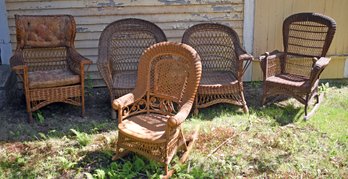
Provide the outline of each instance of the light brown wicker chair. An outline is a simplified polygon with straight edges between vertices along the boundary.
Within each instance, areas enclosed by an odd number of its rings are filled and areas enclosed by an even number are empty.
[[[132,92],[125,95],[113,101],[113,108],[118,111],[118,125],[119,131],[116,154],[114,160],[122,156],[125,152],[130,151],[140,154],[148,158],[165,164],[165,170],[168,175],[168,165],[171,160],[180,146],[187,147],[181,126],[191,110],[200,79],[201,75],[201,64],[199,56],[194,49],[187,45],[173,42],[163,42],[154,45],[147,49],[141,57],[139,64],[138,75],[135,88]]]
[[[97,63],[99,71],[105,82],[108,88],[111,100],[111,103],[115,99],[129,92],[134,89],[137,76],[136,74],[138,65],[139,58],[145,49],[158,42],[167,41],[165,34],[159,27],[151,22],[139,19],[129,18],[116,21],[108,25],[103,31],[99,40],[99,55]],[[116,112],[112,109],[112,119],[116,119]]]
[[[264,78],[262,104],[266,102],[267,97],[277,95],[285,95],[292,96],[305,105],[305,119],[309,118],[317,108],[319,104],[318,86],[320,74],[328,64],[331,59],[325,57],[334,36],[336,28],[336,24],[334,20],[326,16],[315,13],[299,13],[287,17],[283,23],[283,38],[284,52],[274,51],[266,54],[260,57]],[[314,96],[316,99],[316,103],[310,113],[308,113],[308,103]]]
[[[91,61],[80,55],[74,48],[75,28],[75,22],[73,17],[69,15],[57,15],[39,16],[15,15],[16,25],[17,47],[10,61],[11,67],[23,81],[23,85],[30,122],[32,122],[32,112],[33,112],[51,103],[58,102],[63,102],[82,107],[82,117],[84,114],[84,66],[91,64]]]
[[[229,103],[243,107],[244,112],[248,113],[248,109],[243,92],[243,74],[250,63],[253,57],[245,52],[245,51],[241,46],[237,33],[231,28],[224,25],[212,23],[204,23],[195,25],[186,30],[182,38],[182,42],[191,46],[198,52],[201,58],[203,71],[202,74],[202,78],[198,89],[195,107],[195,113],[198,114],[198,108],[204,108],[219,103]]]

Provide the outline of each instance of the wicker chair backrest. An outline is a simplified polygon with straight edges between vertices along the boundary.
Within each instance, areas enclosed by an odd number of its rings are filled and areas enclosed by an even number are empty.
[[[309,57],[325,57],[328,50],[333,39],[336,28],[336,22],[331,18],[324,15],[319,14],[315,13],[300,13],[289,16],[285,19],[283,23],[283,40],[284,50],[287,54],[291,55]]]
[[[203,71],[232,71],[237,77],[238,65],[238,54],[236,53],[240,48],[240,44],[239,40],[238,35],[233,29],[227,26],[221,24],[209,23],[201,23],[193,26],[186,30],[182,38],[182,42],[191,46],[197,51],[200,56],[202,60]]]
[[[150,111],[155,111],[166,114],[170,113],[174,113],[178,111],[182,104],[189,102],[193,103],[195,94],[201,77],[201,64],[199,56],[195,50],[188,45],[171,42],[163,42],[154,45],[147,49],[141,57],[139,64],[138,75],[135,91],[140,92],[148,96],[149,108]]]
[[[48,70],[63,69],[67,68],[67,48],[70,47],[74,48],[74,42],[76,31],[76,25],[73,17],[69,15],[15,15],[16,24],[17,50],[22,51],[23,59],[24,64],[28,65],[29,71]]]
[[[112,73],[116,73],[120,71],[136,71],[137,69],[139,59],[144,50],[156,43],[168,40],[167,39],[163,31],[156,25],[151,22],[139,19],[129,18],[116,21],[110,24],[105,28],[100,37],[99,44],[99,60],[103,60],[107,62],[97,62],[100,63],[110,63],[111,67]]]

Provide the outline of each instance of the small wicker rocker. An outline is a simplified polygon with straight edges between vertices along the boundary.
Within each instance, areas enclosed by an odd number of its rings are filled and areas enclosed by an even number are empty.
[[[113,159],[115,160],[123,156],[130,151],[137,153],[146,157],[165,164],[165,169],[167,175],[168,173],[168,165],[180,146],[185,149],[191,149],[195,138],[190,142],[186,141],[181,126],[189,114],[192,107],[200,79],[201,75],[201,64],[199,56],[194,49],[187,45],[173,42],[162,42],[149,47],[141,57],[138,70],[138,77],[135,88],[132,92],[125,95],[115,100],[112,105],[114,109],[118,111],[118,125],[119,131],[116,154]],[[187,157],[189,150],[182,155]]]
[[[116,21],[108,25],[103,31],[99,40],[99,55],[97,63],[99,71],[105,82],[108,88],[111,100],[111,103],[115,99],[133,90],[134,89],[137,77],[136,73],[137,73],[138,62],[141,55],[145,49],[158,42],[167,41],[165,34],[159,27],[151,22],[139,19],[129,18]],[[116,112],[111,109],[111,118],[116,120]]]
[[[251,55],[247,54],[245,50],[241,46],[237,33],[231,28],[224,25],[213,23],[204,23],[195,25],[186,30],[182,38],[182,42],[191,46],[197,51],[201,58],[202,62],[202,69],[203,69],[201,81],[198,89],[195,106],[195,114],[198,114],[198,108],[204,108],[219,103],[227,103],[236,105],[242,107],[244,112],[248,114],[248,109],[243,92],[243,75],[248,66],[253,58]]]
[[[336,24],[334,20],[329,17],[315,13],[297,13],[286,18],[283,23],[283,37],[284,53],[276,50],[270,53],[260,56],[261,63],[261,67],[263,71],[263,90],[262,105],[265,104],[267,97],[278,95],[285,95],[293,97],[303,104],[305,105],[305,120],[311,117],[320,104],[320,97],[318,94],[318,86],[320,74],[329,63],[330,59],[325,57],[334,36],[336,28]],[[312,110],[308,114],[308,107],[310,100],[314,97],[316,98],[316,102]]]
[[[10,64],[12,68],[23,82],[24,93],[26,98],[27,110],[29,117],[29,121],[32,122],[32,112],[33,112],[49,104],[56,102],[62,102],[74,105],[81,106],[82,110],[81,115],[84,115],[84,66],[93,63],[79,54],[74,47],[74,41],[76,30],[76,25],[73,17],[69,15],[49,15],[45,16],[33,15],[29,16],[23,15],[15,15],[16,25],[17,47],[10,60]]]

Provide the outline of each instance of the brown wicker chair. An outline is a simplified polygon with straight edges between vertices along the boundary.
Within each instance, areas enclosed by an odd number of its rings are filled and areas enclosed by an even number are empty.
[[[139,64],[138,75],[135,88],[132,92],[125,95],[115,100],[112,105],[114,109],[118,111],[118,125],[119,131],[116,154],[114,160],[124,155],[128,150],[142,155],[148,158],[165,164],[165,170],[168,175],[168,165],[171,160],[180,146],[187,148],[181,125],[189,114],[193,104],[195,95],[197,90],[201,75],[201,64],[199,56],[194,49],[187,45],[173,42],[163,42],[154,45],[147,49],[141,57]]]
[[[17,75],[22,79],[29,117],[30,122],[32,122],[32,112],[33,112],[51,103],[58,102],[68,103],[74,105],[81,106],[82,110],[82,117],[84,114],[84,66],[91,64],[91,61],[80,55],[74,48],[75,28],[75,22],[73,17],[69,15],[30,16],[24,15],[15,15],[16,27],[17,47],[10,61],[12,69],[16,71]]]
[[[203,71],[201,80],[197,94],[195,108],[195,113],[198,114],[198,108],[204,108],[219,103],[229,103],[243,107],[244,112],[248,113],[248,109],[243,92],[243,74],[250,63],[253,57],[245,52],[245,51],[241,46],[237,33],[231,28],[224,25],[212,23],[204,23],[195,25],[186,30],[182,38],[182,42],[191,46],[198,52],[201,58]]]
[[[111,103],[115,99],[129,92],[134,89],[137,77],[136,73],[138,65],[138,60],[145,49],[158,42],[167,41],[165,34],[159,27],[151,22],[139,19],[129,18],[116,21],[108,25],[103,31],[99,40],[99,57],[97,62],[99,71],[105,82],[108,88],[111,100]],[[116,119],[116,112],[112,109],[112,119]]]
[[[336,24],[334,20],[326,16],[315,13],[299,13],[287,17],[283,23],[283,38],[284,52],[274,51],[266,54],[260,57],[264,78],[262,104],[266,102],[267,97],[277,95],[285,95],[292,96],[305,105],[305,119],[308,119],[319,105],[318,84],[319,80],[319,76],[326,66],[327,66],[331,58],[324,58],[327,52],[333,39],[336,28]],[[312,97],[316,97],[316,104],[310,113],[308,113],[308,104]]]

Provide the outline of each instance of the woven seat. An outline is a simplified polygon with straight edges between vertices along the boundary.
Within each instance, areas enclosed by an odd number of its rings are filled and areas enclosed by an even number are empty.
[[[237,33],[231,28],[224,25],[212,23],[204,23],[195,25],[186,30],[182,38],[182,42],[191,46],[198,52],[201,58],[203,70],[202,79],[198,91],[195,107],[195,113],[197,114],[199,108],[204,108],[219,103],[227,103],[237,105],[243,108],[244,112],[248,113],[248,109],[243,92],[243,74],[250,63],[253,57],[247,54],[241,46]]]
[[[148,21],[139,19],[129,18],[116,21],[108,25],[103,31],[99,40],[99,48],[97,65],[100,73],[109,90],[111,101],[123,95],[128,93],[134,89],[135,84],[137,77],[136,75],[137,71],[139,58],[145,49],[158,42],[167,41],[165,34],[158,26]],[[112,119],[116,119],[116,114],[114,110],[112,110]]]
[[[286,86],[299,88],[308,89],[308,88],[310,85],[309,80],[307,77],[293,74],[279,74],[277,75],[272,76],[268,78],[267,77],[266,83],[270,83],[281,84]]]
[[[30,16],[22,15],[15,15],[16,25],[17,47],[10,60],[11,68],[15,70],[18,76],[23,82],[23,86],[26,99],[27,109],[30,122],[32,122],[32,112],[33,112],[49,104],[56,102],[62,102],[74,105],[81,106],[81,115],[84,116],[84,68],[92,63],[90,60],[83,57],[74,49],[74,40],[76,32],[76,25],[73,17],[69,15],[49,15],[45,16],[35,15]]]
[[[165,142],[165,130],[169,116],[158,114],[139,114],[141,115],[132,116],[127,119],[123,120],[118,126],[119,131],[124,135],[134,137],[140,140],[149,141],[157,143]]]
[[[168,165],[180,147],[186,148],[186,157],[192,147],[194,142],[187,143],[187,138],[184,137],[181,126],[191,110],[201,76],[201,66],[200,59],[196,51],[188,45],[171,42],[161,42],[150,47],[144,52],[140,59],[136,84],[135,89],[131,92],[113,101],[113,108],[118,111],[118,126],[119,130],[116,153],[113,159],[117,159],[121,157],[129,151],[142,155],[148,158],[165,164],[165,169],[167,175],[168,173]],[[182,157],[182,162],[186,159]]]
[[[336,24],[334,20],[329,17],[315,13],[296,13],[286,18],[283,23],[283,37],[284,53],[277,50],[270,53],[266,53],[260,57],[261,63],[261,67],[263,71],[263,92],[262,103],[263,105],[268,97],[278,95],[285,95],[293,97],[305,105],[305,119],[308,119],[312,115],[319,105],[319,96],[318,91],[319,77],[322,72],[329,63],[330,59],[325,57],[334,36],[336,28]],[[308,106],[309,102],[314,96],[316,99],[315,107],[308,113]]]
[[[80,83],[80,76],[75,74],[72,71],[65,69],[66,70],[60,69],[56,70],[44,71],[38,71],[30,72],[28,73],[29,77],[29,88],[46,88],[51,87],[64,86],[76,84]]]

